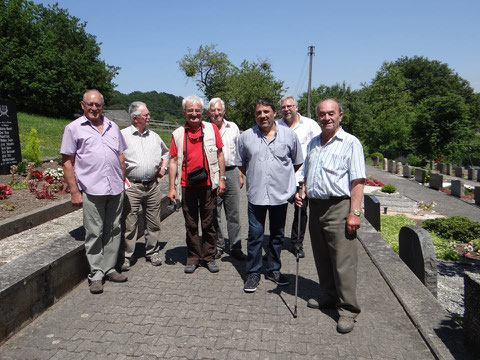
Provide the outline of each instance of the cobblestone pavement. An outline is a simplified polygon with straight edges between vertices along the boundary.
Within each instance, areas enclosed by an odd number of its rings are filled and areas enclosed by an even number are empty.
[[[244,294],[243,289],[244,264],[226,255],[219,261],[221,272],[213,274],[203,267],[190,275],[183,272],[186,256],[184,220],[180,211],[162,222],[166,264],[154,268],[141,257],[128,273],[129,281],[123,284],[106,282],[104,294],[92,296],[88,291],[87,281],[83,282],[39,317],[0,347],[0,359],[154,359],[158,358],[183,359],[433,359],[432,355],[368,256],[359,244],[359,301],[363,310],[352,333],[343,335],[336,332],[335,314],[330,311],[313,310],[306,307],[307,298],[318,295],[316,272],[308,236],[305,240],[306,259],[300,259],[298,311],[298,318],[293,319],[294,302],[295,257],[286,251],[282,252],[283,271],[291,282],[290,286],[281,288],[263,278],[255,294]],[[246,199],[242,196],[242,232],[245,240],[247,232]],[[292,218],[292,207],[289,207],[288,220]],[[289,236],[291,226],[290,221],[286,227]]]

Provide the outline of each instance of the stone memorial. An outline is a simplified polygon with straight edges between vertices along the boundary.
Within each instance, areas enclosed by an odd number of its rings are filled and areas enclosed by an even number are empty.
[[[15,165],[22,161],[20,143],[17,116],[16,105],[14,101],[0,99],[0,174],[4,175],[9,174],[11,165]]]
[[[462,180],[452,180],[451,183],[451,195],[457,197],[461,198],[464,194],[464,185]]]
[[[464,327],[465,341],[470,348],[472,349],[476,359],[480,358],[480,275],[472,272],[465,271],[464,274]]]
[[[408,165],[405,165],[403,168],[403,177],[407,178],[411,178],[412,176],[412,167]]]
[[[364,212],[366,220],[370,222],[370,224],[376,229],[374,230],[380,231],[381,229],[380,213],[381,213],[379,200],[374,196],[367,193],[364,197]]]
[[[396,167],[396,169],[395,173],[399,175],[402,175],[403,170],[403,166],[401,162],[397,162]]]
[[[447,163],[446,167],[446,171],[445,174],[451,176],[452,174],[452,164],[448,163]]]
[[[437,297],[437,263],[434,246],[428,231],[418,226],[406,226],[401,228],[399,235],[399,255],[402,260],[435,297]]]
[[[441,162],[437,163],[437,169],[440,174],[444,174],[445,172],[445,164],[443,163],[439,163]]]
[[[374,166],[378,166],[379,164],[379,157],[377,156],[375,156],[373,160],[374,162]]]
[[[477,180],[478,171],[475,169],[470,169],[466,170],[468,171],[468,180],[473,180],[473,181]]]
[[[388,160],[389,159],[385,158],[383,160],[383,170],[386,171],[388,170]]]
[[[394,160],[390,160],[388,163],[388,172],[393,173],[395,172],[395,166],[396,162]]]
[[[474,200],[476,205],[480,205],[480,186],[475,186],[474,189]]]
[[[457,167],[453,170],[455,171],[455,175],[456,177],[460,177],[463,178],[464,168],[462,167]]]
[[[477,179],[476,179],[479,183],[480,181],[480,171],[478,171],[477,174]]]
[[[415,168],[415,181],[416,181],[423,184],[425,182],[426,174],[426,170],[418,168]]]
[[[433,174],[433,172],[430,176],[429,183],[429,187],[433,189],[439,190],[442,186],[443,188],[443,175],[439,174]]]

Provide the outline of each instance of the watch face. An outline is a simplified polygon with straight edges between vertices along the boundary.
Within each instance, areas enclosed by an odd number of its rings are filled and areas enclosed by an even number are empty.
[[[361,214],[360,210],[353,210],[352,213],[357,216],[360,216]]]

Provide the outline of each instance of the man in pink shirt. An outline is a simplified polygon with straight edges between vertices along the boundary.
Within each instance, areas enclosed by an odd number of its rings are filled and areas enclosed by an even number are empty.
[[[102,94],[96,90],[89,90],[84,94],[81,105],[84,112],[83,116],[73,121],[65,127],[61,147],[62,161],[65,178],[69,186],[71,194],[71,201],[74,206],[83,207],[83,221],[86,232],[85,239],[86,256],[90,266],[89,282],[91,294],[98,294],[103,292],[103,281],[123,282],[127,280],[126,276],[115,271],[121,239],[120,219],[123,206],[123,197],[125,170],[124,157],[123,153],[127,147],[117,125],[102,115],[104,100]]]

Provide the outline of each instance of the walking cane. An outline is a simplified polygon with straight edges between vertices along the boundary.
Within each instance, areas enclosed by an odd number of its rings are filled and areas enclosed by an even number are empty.
[[[299,262],[299,250],[301,226],[301,212],[302,208],[301,205],[298,209],[298,215],[297,236],[296,251],[296,266],[295,287],[295,301],[293,317],[297,319],[297,310],[298,288],[298,284]],[[303,182],[299,182],[299,195],[301,199],[302,197],[302,186]],[[303,207],[303,199],[302,201],[302,205]]]

